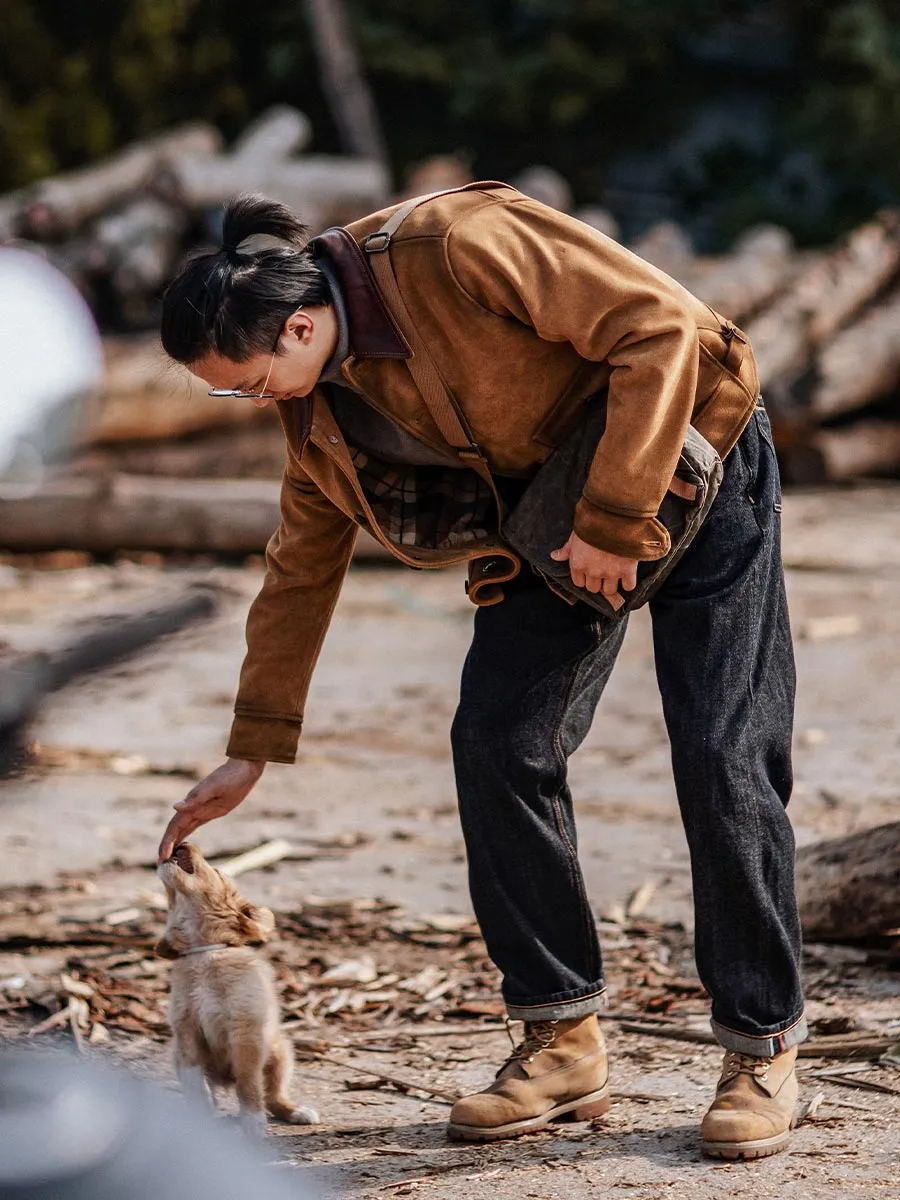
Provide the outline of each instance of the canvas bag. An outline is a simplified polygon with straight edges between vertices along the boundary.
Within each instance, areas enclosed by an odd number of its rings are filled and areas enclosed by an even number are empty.
[[[557,562],[550,557],[551,551],[562,547],[572,532],[576,505],[583,492],[595,451],[605,428],[607,403],[604,394],[586,400],[584,419],[551,454],[532,479],[512,512],[502,519],[500,533],[509,546],[543,576],[550,587],[570,601],[583,600],[607,616],[620,618],[648,601],[685,552],[712,506],[723,476],[723,462],[715,449],[693,426],[689,426],[676,471],[657,515],[670,534],[671,548],[660,560],[639,563],[636,589],[610,598],[574,585],[567,562]],[[438,196],[469,189],[461,187],[415,198],[396,210],[380,229],[366,236],[362,244],[382,296],[413,353],[407,364],[423,399],[443,437],[456,451],[459,458],[494,486],[486,459],[472,438],[463,416],[443,381],[405,306],[388,253],[393,236],[414,208]]]
[[[572,532],[576,507],[586,483],[596,448],[605,428],[607,404],[605,393],[586,402],[583,419],[543,464],[502,526],[502,538],[543,577],[554,590],[565,594],[566,598],[583,600],[608,616],[620,618],[647,602],[681,558],[709,511],[722,480],[723,462],[714,448],[697,430],[689,426],[672,485],[664,497],[657,516],[668,532],[672,543],[666,555],[656,561],[639,563],[637,585],[632,591],[610,598],[574,585],[567,561],[558,562],[550,557],[552,551],[563,547]]]

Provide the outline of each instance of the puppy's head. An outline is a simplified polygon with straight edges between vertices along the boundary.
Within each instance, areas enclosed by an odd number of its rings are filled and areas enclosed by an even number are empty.
[[[170,859],[159,865],[158,874],[166,889],[169,905],[169,914],[163,938],[156,948],[161,957],[177,957],[186,950],[196,946],[220,943],[232,946],[264,944],[275,925],[274,916],[268,908],[253,905],[242,897],[231,880],[207,863],[199,849],[191,843],[180,843]]]

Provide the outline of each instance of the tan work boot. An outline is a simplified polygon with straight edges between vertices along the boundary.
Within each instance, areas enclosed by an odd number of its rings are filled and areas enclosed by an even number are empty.
[[[798,1049],[794,1047],[773,1057],[759,1058],[733,1052],[726,1052],[715,1098],[701,1125],[702,1149],[708,1156],[732,1159],[756,1159],[777,1153],[787,1147],[798,1096],[798,1086],[794,1068]]]
[[[523,1039],[500,1069],[494,1083],[484,1091],[459,1099],[451,1110],[448,1133],[451,1138],[476,1141],[494,1140],[518,1135],[543,1126],[563,1115],[576,1120],[588,1120],[605,1114],[609,1107],[608,1061],[604,1041],[596,1015],[577,1019],[526,1023]]]

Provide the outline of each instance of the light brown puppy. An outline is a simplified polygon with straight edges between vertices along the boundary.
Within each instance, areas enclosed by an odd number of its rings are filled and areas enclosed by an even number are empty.
[[[169,1019],[173,1031],[176,1072],[186,1095],[209,1104],[211,1088],[234,1086],[239,1101],[241,1126],[254,1135],[264,1131],[266,1110],[277,1119],[294,1124],[316,1124],[319,1115],[309,1107],[295,1107],[286,1094],[294,1061],[290,1046],[280,1029],[279,1009],[273,970],[250,946],[264,944],[275,923],[271,910],[245,902],[231,881],[207,863],[195,845],[183,842],[157,870],[168,895],[169,909],[164,935],[156,947],[157,955],[173,960]]]

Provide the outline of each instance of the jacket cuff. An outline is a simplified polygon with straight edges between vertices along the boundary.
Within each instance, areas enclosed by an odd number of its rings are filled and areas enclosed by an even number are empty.
[[[227,757],[260,761],[267,761],[291,764],[295,762],[302,723],[300,719],[296,720],[274,717],[239,715],[234,717],[226,752]]]
[[[643,561],[654,561],[663,557],[669,552],[671,541],[667,528],[655,517],[637,517],[615,513],[599,507],[582,496],[575,509],[574,531],[582,540],[599,549],[621,557]]]

